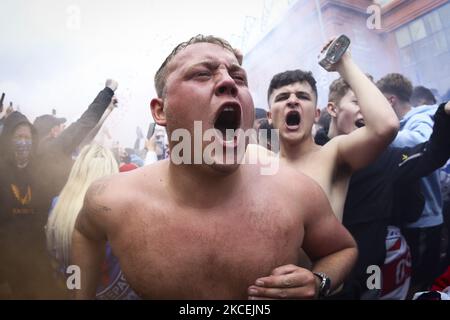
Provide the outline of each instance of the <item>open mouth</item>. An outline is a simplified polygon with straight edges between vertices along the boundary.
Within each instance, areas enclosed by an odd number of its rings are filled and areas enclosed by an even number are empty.
[[[234,135],[234,131],[240,127],[241,115],[240,108],[238,104],[225,104],[220,110],[216,119],[214,123],[214,128],[221,132],[224,140],[228,139],[232,140]],[[233,134],[229,137],[227,137],[226,132],[227,129],[233,129]]]
[[[355,126],[358,128],[364,127],[365,125],[365,123],[363,119],[359,119],[355,121]]]
[[[299,125],[301,120],[300,114],[298,111],[294,111],[295,110],[288,112],[288,113],[285,120],[286,124],[289,129],[294,129],[298,128]]]

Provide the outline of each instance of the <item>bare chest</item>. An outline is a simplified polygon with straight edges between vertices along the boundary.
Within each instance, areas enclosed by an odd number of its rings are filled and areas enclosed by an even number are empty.
[[[132,287],[144,297],[163,299],[167,298],[214,299],[246,299],[246,289],[259,277],[268,276],[275,267],[291,263],[296,264],[303,237],[302,221],[298,211],[285,207],[269,208],[241,202],[233,206],[203,210],[170,207],[156,213],[142,211],[136,213],[134,218],[112,241],[113,248],[120,261],[121,266]]]

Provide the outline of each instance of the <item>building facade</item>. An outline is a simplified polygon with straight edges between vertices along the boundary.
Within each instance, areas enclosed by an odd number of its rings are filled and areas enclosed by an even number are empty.
[[[365,72],[370,74],[377,80],[388,73],[399,72],[410,78],[414,85],[422,85],[436,89],[442,95],[450,89],[450,1],[442,0],[298,0],[291,8],[279,24],[273,29],[245,55],[244,64],[249,76],[249,84],[257,107],[268,109],[267,98],[267,89],[273,75],[286,70],[299,69],[312,71],[318,83],[319,97],[319,107],[326,107],[329,83],[337,77],[337,73],[328,73],[319,67],[317,57],[323,44],[332,36],[344,33],[352,39],[351,54]]]

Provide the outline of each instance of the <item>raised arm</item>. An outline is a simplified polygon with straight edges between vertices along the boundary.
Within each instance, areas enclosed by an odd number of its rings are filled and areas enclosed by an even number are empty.
[[[110,104],[112,100],[114,93],[118,86],[118,83],[114,80],[107,80],[104,88],[97,96],[87,109],[76,122],[73,123],[56,138],[52,140],[46,145],[42,145],[42,150],[39,152],[61,152],[69,155],[73,153],[83,140],[87,136],[100,120],[105,111]]]
[[[72,238],[71,255],[71,264],[79,267],[81,272],[81,288],[75,291],[74,295],[76,299],[95,299],[97,286],[99,282],[100,276],[101,265],[105,258],[106,233],[104,226],[101,222],[105,220],[105,212],[109,209],[101,204],[99,200],[99,195],[105,187],[103,182],[99,181],[92,184],[85,197],[84,205],[78,216],[75,226]]]
[[[357,170],[366,166],[372,162],[391,142],[395,137],[399,128],[398,118],[387,100],[372,81],[366,76],[354,62],[349,53],[346,53],[338,63],[336,69],[344,80],[346,81],[353,91],[358,101],[359,106],[365,122],[365,126],[354,131],[338,140],[338,156],[339,162],[347,166],[353,171]]]

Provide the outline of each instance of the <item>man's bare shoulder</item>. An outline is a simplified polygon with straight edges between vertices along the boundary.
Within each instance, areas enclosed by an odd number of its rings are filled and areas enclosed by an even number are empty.
[[[77,228],[87,234],[94,238],[100,229],[104,233],[109,233],[128,220],[129,214],[133,214],[139,206],[149,202],[147,196],[158,197],[161,193],[156,192],[155,181],[160,181],[164,165],[158,164],[154,164],[131,171],[127,172],[114,174],[94,181],[90,186],[86,194],[84,201],[84,205],[78,217],[77,224]]]
[[[316,180],[292,166],[284,165],[280,167],[279,174],[273,178],[276,178],[275,185],[279,186],[273,190],[280,194],[280,190],[285,196],[285,200],[295,204],[302,213],[304,215],[315,214],[318,208],[327,207],[331,206],[324,190]]]
[[[348,139],[348,135],[342,135],[333,138],[329,140],[326,144],[322,146],[316,145],[315,149],[310,152],[309,156],[304,159],[307,162],[311,164],[315,167],[329,168],[333,173],[337,170],[345,169],[340,167],[343,163],[339,157],[339,145],[343,143]]]
[[[288,164],[284,161],[280,161],[278,169],[274,174],[266,175],[262,175],[259,173],[255,173],[259,175],[262,183],[273,188],[273,190],[278,190],[277,195],[281,191],[285,194],[294,197],[298,198],[299,194],[310,194],[313,192],[322,192],[320,185],[316,181],[306,174],[298,170],[294,165]]]
[[[317,146],[319,147],[318,152],[322,158],[327,158],[327,161],[331,161],[330,156],[335,157],[337,157],[338,153],[338,147],[341,142],[341,141],[346,139],[346,135],[343,135],[332,138],[326,144],[322,146]]]
[[[84,213],[91,214],[89,215],[109,214],[114,211],[112,210],[120,200],[121,194],[119,186],[122,179],[121,174],[114,174],[109,176],[101,178],[93,182],[90,186],[86,194],[84,204]]]
[[[114,212],[119,211],[121,207],[126,206],[131,202],[135,202],[139,197],[142,192],[149,192],[153,185],[152,181],[160,180],[164,166],[163,163],[155,163],[155,164],[139,168],[132,171],[114,174],[106,177],[101,178],[93,182],[89,188],[86,197],[86,202],[92,209],[103,208],[103,211],[110,211]]]
[[[340,157],[339,149],[344,145],[352,144],[352,138],[355,132],[351,133],[346,135],[340,135],[333,138],[326,144],[322,148],[323,156],[329,159],[327,161],[333,161],[334,165],[339,166],[339,170],[343,170],[347,169],[349,164]],[[355,152],[362,152],[362,150],[358,150],[355,146]]]

